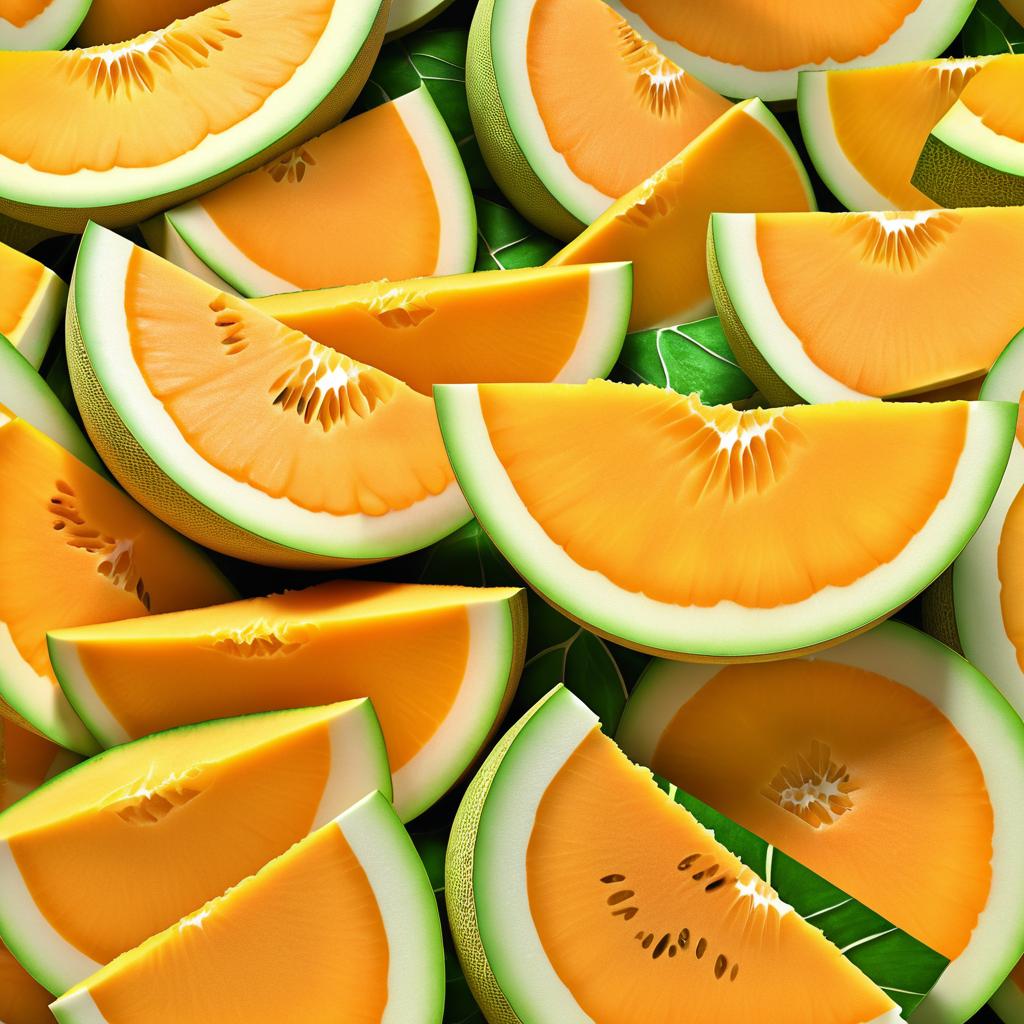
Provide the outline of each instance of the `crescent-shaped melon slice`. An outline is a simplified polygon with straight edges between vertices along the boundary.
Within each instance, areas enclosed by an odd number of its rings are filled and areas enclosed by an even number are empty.
[[[15,51],[35,51],[60,50],[72,37],[89,10],[91,0],[6,0],[0,13],[0,50]]]
[[[35,368],[40,365],[56,329],[63,318],[68,292],[67,285],[50,269],[37,261],[15,249],[0,243],[0,334],[18,349]]]
[[[1012,443],[1016,409],[1008,403],[850,403],[738,412],[729,406],[704,407],[697,398],[654,387],[596,381],[583,385],[448,385],[434,389],[443,433],[456,474],[480,523],[515,569],[547,600],[596,632],[626,645],[686,659],[762,659],[831,644],[891,614],[939,575],[970,539],[994,498]]]
[[[8,719],[0,717],[0,811],[4,810],[57,775],[76,764],[80,760],[77,756],[35,733],[21,727]],[[6,1021],[6,1017],[0,1016],[0,1020]]]

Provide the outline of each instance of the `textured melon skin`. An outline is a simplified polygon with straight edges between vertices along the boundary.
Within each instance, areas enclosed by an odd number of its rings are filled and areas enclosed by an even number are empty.
[[[1024,177],[1002,171],[972,158],[951,147],[931,134],[925,145],[912,178],[912,184],[942,206],[949,208],[967,207],[1024,205]]]

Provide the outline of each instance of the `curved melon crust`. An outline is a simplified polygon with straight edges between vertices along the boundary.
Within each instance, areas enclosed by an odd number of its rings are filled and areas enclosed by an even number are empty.
[[[929,701],[951,721],[978,760],[993,809],[992,889],[965,951],[953,961],[914,1014],[914,1020],[930,1024],[959,1024],[977,1011],[1024,951],[1024,808],[1019,799],[1019,777],[1024,768],[1024,724],[988,680],[969,663],[932,638],[900,622],[886,622],[863,635],[813,656],[810,660],[850,666],[891,679]],[[627,704],[615,739],[631,759],[658,770],[655,753],[663,732],[690,699],[720,671],[719,667],[656,660],[648,667]],[[843,879],[831,878],[832,882],[843,888]],[[828,870],[814,869],[827,878]],[[912,873],[914,864],[903,865]],[[853,829],[856,815],[849,818]]]
[[[15,249],[0,244],[0,291],[9,286],[3,279],[9,272],[16,281],[23,273],[38,274],[38,282],[34,291],[17,313],[16,320],[7,319],[11,311],[1,299],[0,307],[5,307],[3,318],[8,321],[3,328],[4,336],[36,369],[40,365],[57,328],[63,320],[68,294],[68,286],[53,271]]]
[[[481,408],[479,386],[449,385],[435,387],[435,400],[446,445],[460,484],[477,518],[504,556],[544,599],[591,630],[627,647],[684,660],[707,661],[765,660],[829,646],[870,627],[894,612],[933,581],[966,545],[990,505],[1005,466],[1015,410],[1006,403],[971,403],[964,446],[949,487],[924,526],[893,560],[869,571],[847,587],[829,587],[802,601],[768,608],[747,608],[727,600],[710,607],[672,605],[620,587],[600,573],[582,567],[551,539],[525,506],[495,452]]]
[[[477,231],[475,207],[468,179],[458,149],[426,86],[421,86],[391,102],[423,162],[423,168],[432,188],[440,225],[440,237],[436,265],[424,271],[424,276],[466,273],[472,270],[476,259]],[[179,239],[206,266],[215,278],[225,280],[231,289],[244,296],[268,295],[302,290],[303,284],[288,280],[256,262],[226,236],[200,197],[163,215],[167,223],[161,255],[173,261]],[[254,218],[273,218],[273,209],[251,211]],[[281,245],[288,245],[287,224],[279,226]],[[337,281],[338,285],[358,282]]]
[[[386,41],[391,41],[422,27],[439,15],[452,4],[453,0],[392,0],[387,27]]]
[[[49,0],[45,7],[34,17],[22,24],[15,24],[0,14],[0,50],[34,51],[39,50],[59,50],[70,40],[89,11],[91,0]]]

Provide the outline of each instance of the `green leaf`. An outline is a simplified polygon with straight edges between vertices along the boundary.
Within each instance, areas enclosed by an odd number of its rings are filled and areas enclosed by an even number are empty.
[[[561,244],[529,223],[508,205],[478,196],[476,202],[479,234],[478,255],[476,266],[477,271],[543,266],[560,248]]]
[[[418,582],[440,585],[481,586],[522,586],[522,581],[494,545],[477,521],[473,521],[422,553],[422,563],[417,574]]]
[[[997,0],[979,0],[961,32],[961,46],[965,56],[974,56],[1004,53],[1024,53],[1024,29]]]

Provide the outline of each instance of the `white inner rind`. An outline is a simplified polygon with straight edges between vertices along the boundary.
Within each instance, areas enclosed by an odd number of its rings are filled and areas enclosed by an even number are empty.
[[[183,239],[169,219],[169,214],[176,211],[170,211],[147,220],[138,226],[148,247],[159,255],[214,287],[231,295],[237,294],[236,290],[226,281],[217,275],[207,264],[203,262]],[[176,209],[183,214],[192,209],[192,204],[186,204]],[[197,214],[206,217],[201,208]]]
[[[387,30],[389,36],[403,31],[412,26],[418,26],[451,0],[393,0],[389,15]]]
[[[83,20],[90,7],[91,0],[50,0],[49,4],[34,18],[20,28],[0,15],[0,50],[38,51],[60,49],[69,41]]]
[[[932,136],[967,158],[1009,175],[1024,176],[1024,142],[997,133],[984,124],[981,117],[970,110],[962,101],[958,101],[946,114],[932,130]]]
[[[20,351],[34,368],[38,369],[44,357],[55,332],[64,315],[68,294],[68,286],[48,268],[44,268],[43,276],[36,291],[26,306],[16,328],[6,337]]]

